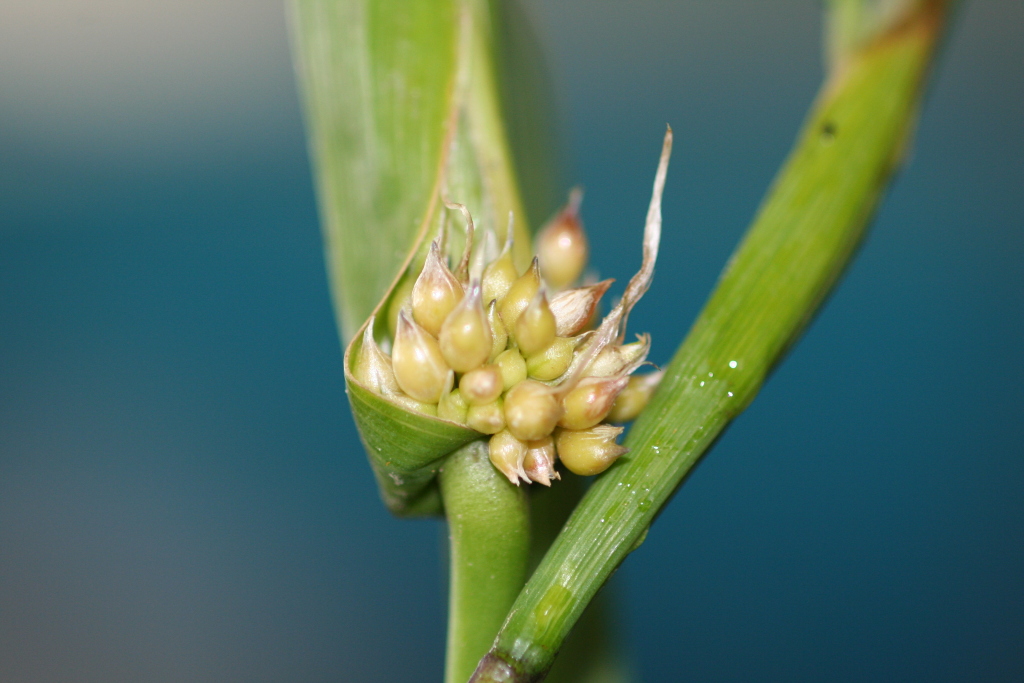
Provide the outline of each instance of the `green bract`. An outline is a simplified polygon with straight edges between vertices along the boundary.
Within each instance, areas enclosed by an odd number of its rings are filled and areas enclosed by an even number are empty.
[[[296,65],[303,94],[333,298],[343,338],[353,340],[346,352],[345,374],[352,408],[385,502],[396,514],[429,514],[441,511],[433,482],[439,459],[480,435],[466,428],[411,411],[367,390],[354,381],[350,364],[367,320],[376,311],[380,321],[390,315],[388,304],[395,291],[408,287],[421,266],[429,240],[444,219],[451,222],[447,253],[460,254],[464,236],[462,219],[445,208],[446,198],[465,204],[479,228],[504,227],[509,212],[515,213],[516,249],[513,257],[521,270],[526,264],[529,244],[528,217],[515,180],[515,164],[531,164],[530,177],[546,183],[550,190],[537,193],[536,213],[550,211],[555,167],[543,161],[549,138],[518,146],[518,161],[511,154],[501,109],[514,108],[518,130],[544,130],[535,123],[547,113],[522,107],[515,92],[498,91],[495,65],[513,64],[527,75],[506,81],[537,88],[536,56],[521,32],[512,34],[516,42],[491,36],[493,13],[514,27],[522,26],[512,9],[478,0],[447,0],[396,7],[367,0],[295,0],[291,14]]]

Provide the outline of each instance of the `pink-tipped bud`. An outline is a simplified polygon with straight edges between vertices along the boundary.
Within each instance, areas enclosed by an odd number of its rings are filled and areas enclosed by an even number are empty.
[[[447,317],[441,327],[439,337],[439,345],[444,358],[448,365],[457,372],[464,373],[478,367],[486,362],[492,350],[492,337],[486,314],[482,305],[479,283],[472,285],[469,291]]]
[[[528,449],[523,462],[523,468],[531,481],[550,487],[551,479],[560,479],[560,475],[555,468],[556,451],[553,438],[549,436],[539,440],[528,442]]]
[[[450,369],[445,362],[437,341],[421,327],[407,317],[404,312],[400,312],[397,331],[393,346],[392,361],[395,378],[403,391],[416,400],[437,404],[444,389],[447,376]]]
[[[614,441],[622,433],[623,428],[604,424],[600,424],[589,429],[579,431],[564,429],[560,429],[555,435],[555,442],[559,458],[568,470],[582,476],[596,475],[604,471],[628,450]]]
[[[571,193],[569,201],[565,208],[539,232],[536,242],[536,252],[539,256],[541,271],[544,279],[553,289],[560,289],[567,286],[579,278],[586,266],[589,253],[588,242],[578,215],[578,209],[582,194],[576,189]]]
[[[515,325],[520,315],[527,307],[540,288],[541,283],[537,260],[535,257],[530,267],[524,274],[514,281],[504,296],[499,300],[498,311],[507,331],[511,333],[515,331]]]
[[[423,268],[412,289],[412,310],[415,321],[434,337],[438,336],[442,325],[447,317],[463,298],[464,290],[461,284],[444,263],[437,242],[433,241],[431,245]]]
[[[460,381],[459,388],[463,397],[472,405],[482,405],[493,402],[500,396],[504,389],[502,375],[498,366],[493,364],[479,367],[463,375]]]
[[[528,305],[518,318],[515,325],[515,338],[520,351],[527,357],[542,351],[556,338],[556,320],[548,304],[545,293],[541,290],[537,292]]]
[[[512,259],[510,244],[506,244],[505,248],[500,255],[485,268],[482,279],[482,288],[484,301],[500,300],[505,296],[519,276]]]
[[[506,349],[508,340],[508,335],[504,325],[497,311],[497,302],[492,300],[488,306],[487,319],[491,331],[492,343],[491,351],[487,362],[492,362]]]
[[[544,350],[529,357],[526,361],[527,373],[529,377],[542,381],[552,381],[563,375],[570,366],[577,341],[575,338],[557,337]]]
[[[567,290],[554,295],[549,304],[556,321],[556,332],[558,336],[566,337],[573,336],[583,331],[592,320],[601,298],[615,280],[608,279],[593,285]]]
[[[492,436],[489,442],[489,458],[493,465],[500,471],[514,484],[518,486],[520,481],[528,482],[529,478],[523,468],[523,462],[528,450],[526,443],[515,437],[507,430],[502,430]]]
[[[485,434],[495,434],[506,427],[502,398],[498,398],[490,403],[482,405],[471,405],[467,411],[466,424],[472,429]]]
[[[534,441],[550,435],[564,412],[564,408],[551,388],[539,382],[531,380],[525,380],[512,387],[505,396],[505,417],[508,430],[519,439],[525,441]]]
[[[590,364],[586,372],[587,376],[598,377],[607,377],[630,373],[644,362],[650,349],[650,335],[638,335],[639,341],[623,345],[610,344],[604,348]]]
[[[498,355],[494,362],[498,367],[502,376],[503,384],[503,390],[507,391],[520,382],[528,378],[527,363],[517,349],[508,349]]]
[[[646,406],[654,392],[660,382],[663,372],[659,371],[653,373],[631,376],[625,388],[619,393],[611,410],[606,417],[609,422],[622,423],[634,420]]]
[[[574,430],[581,430],[590,428],[602,421],[612,408],[616,397],[628,383],[628,377],[623,376],[618,378],[598,379],[589,378],[584,380],[574,389],[567,394],[564,400],[565,414],[559,421],[559,426]]]

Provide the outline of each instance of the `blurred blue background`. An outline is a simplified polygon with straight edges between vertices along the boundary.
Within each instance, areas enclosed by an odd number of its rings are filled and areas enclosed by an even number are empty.
[[[174,3],[69,0],[61,3],[4,3],[0,12],[0,681],[373,681],[440,680],[445,597],[440,522],[394,520],[380,505],[347,409],[282,7],[277,1],[185,0]],[[623,641],[643,680],[1024,680],[1024,361],[1024,269],[1024,4],[1010,0],[966,3],[935,78],[912,154],[859,257],[806,336],[679,493],[617,577]],[[688,328],[789,147],[820,80],[819,6],[814,2],[619,2],[529,4],[548,52],[574,173],[587,190],[584,213],[601,273],[624,280],[639,264],[638,239],[664,124],[672,123],[678,140],[665,201],[666,232],[656,285],[631,318],[631,329],[655,334],[654,361],[665,362]]]

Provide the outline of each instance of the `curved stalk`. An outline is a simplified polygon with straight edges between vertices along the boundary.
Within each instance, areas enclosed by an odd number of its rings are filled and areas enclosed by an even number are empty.
[[[462,683],[470,676],[478,661],[491,645],[511,605],[525,582],[529,553],[529,511],[525,491],[513,485],[490,464],[486,442],[474,441],[448,457],[439,475],[439,482],[449,527],[450,549],[450,590],[445,682]]]
[[[793,151],[777,179],[756,220],[724,272],[718,286],[667,370],[661,387],[625,442],[631,450],[591,487],[516,602],[493,647],[471,680],[477,682],[525,683],[543,679],[563,641],[591,599],[628,554],[640,544],[655,516],[726,426],[753,399],[767,375],[813,316],[852,256],[902,154],[915,121],[923,83],[949,9],[949,2],[919,1],[901,21],[839,63],[824,86]]]

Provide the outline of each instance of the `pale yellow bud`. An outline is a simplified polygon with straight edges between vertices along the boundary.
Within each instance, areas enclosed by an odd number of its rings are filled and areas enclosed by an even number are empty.
[[[564,412],[564,408],[553,390],[549,387],[533,380],[525,380],[512,387],[505,396],[505,418],[509,431],[518,438],[525,441],[534,441],[550,435]]]
[[[466,401],[473,405],[483,405],[495,401],[503,391],[503,380],[500,368],[496,365],[492,364],[479,367],[463,375],[460,381],[459,388]]]
[[[516,322],[521,314],[527,307],[540,288],[541,282],[536,257],[530,267],[522,276],[515,280],[504,296],[499,301],[498,311],[508,333],[514,333]]]
[[[556,320],[548,304],[546,296],[543,291],[538,291],[518,318],[515,324],[515,338],[518,346],[523,355],[528,357],[545,349],[554,339],[556,335]]]
[[[585,379],[574,389],[567,394],[564,400],[565,414],[559,421],[559,426],[574,430],[581,430],[590,428],[602,421],[611,409],[616,397],[628,382],[628,378],[624,376],[619,378],[599,379]]]
[[[600,377],[607,377],[630,372],[644,362],[650,349],[650,338],[647,334],[639,336],[639,341],[624,345],[617,345],[611,344],[605,347],[590,364],[586,372],[587,376]]]
[[[619,393],[611,410],[606,417],[609,422],[622,423],[634,420],[646,406],[658,385],[663,373],[659,371],[644,375],[637,375],[631,376],[625,388]]]
[[[510,245],[506,245],[499,257],[493,261],[485,268],[482,279],[483,300],[487,302],[494,300],[501,300],[507,293],[519,276],[512,259]]]
[[[509,389],[527,378],[528,374],[527,363],[520,353],[515,349],[508,349],[498,355],[494,362],[498,367],[502,376],[503,384],[503,390],[507,391]]]
[[[589,252],[588,242],[578,215],[578,209],[582,194],[577,188],[571,193],[569,202],[565,208],[539,232],[536,242],[536,252],[539,256],[541,272],[545,281],[555,289],[560,289],[570,284],[579,278],[586,266]]]
[[[469,291],[447,317],[441,327],[439,338],[439,345],[444,358],[448,365],[457,372],[463,373],[478,367],[486,362],[492,350],[492,337],[486,314],[482,306],[480,287],[478,283],[472,286]]]
[[[452,389],[454,382],[454,371],[449,371],[446,381],[445,388],[437,405],[437,415],[439,418],[462,424],[466,424],[466,417],[469,405],[459,389]]]
[[[412,307],[414,320],[433,336],[437,337],[446,318],[462,299],[464,292],[462,285],[444,263],[436,241],[431,244],[423,269],[412,288]]]
[[[609,468],[615,460],[629,450],[614,441],[622,433],[623,428],[604,424],[600,424],[589,429],[579,431],[564,429],[560,429],[555,435],[555,442],[559,458],[568,470],[582,476],[597,475]]]
[[[523,468],[523,462],[528,450],[527,444],[516,438],[507,430],[502,430],[493,435],[489,442],[489,457],[493,465],[500,471],[514,484],[518,486],[520,481],[528,482],[529,478]]]
[[[573,336],[584,330],[592,320],[601,298],[615,280],[609,279],[590,286],[566,290],[553,296],[549,303],[556,320],[556,335],[565,337]]]
[[[381,395],[399,394],[400,388],[394,375],[391,359],[379,348],[373,336],[374,318],[371,318],[364,330],[361,343],[357,353],[351,364],[354,379],[361,385],[374,392]]]
[[[492,362],[506,349],[508,340],[508,335],[504,325],[497,311],[497,302],[492,300],[488,308],[487,319],[491,331],[492,345],[488,361]]]
[[[576,338],[557,337],[542,351],[529,357],[526,361],[527,376],[542,381],[552,381],[563,375],[572,363],[574,349],[576,345]]]
[[[470,405],[467,413],[466,424],[473,429],[484,434],[495,434],[506,427],[502,398],[498,398],[490,403],[482,405]]]
[[[549,487],[552,479],[561,479],[555,468],[556,451],[553,438],[549,436],[539,440],[528,442],[528,449],[523,462],[523,468],[530,480]]]
[[[416,400],[431,403],[437,403],[444,388],[447,375],[450,369],[445,362],[437,341],[401,311],[398,321],[398,326],[392,352],[392,361],[395,378],[403,391]]]
[[[409,410],[429,415],[436,415],[436,406],[432,403],[419,401],[403,393],[394,374],[391,360],[377,345],[373,336],[374,319],[372,317],[364,331],[362,342],[352,363],[353,378],[360,384],[372,391],[383,396]]]

